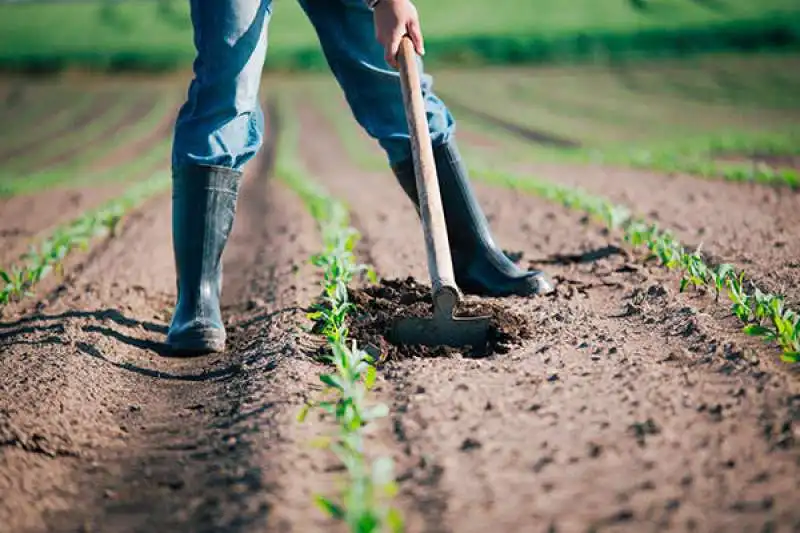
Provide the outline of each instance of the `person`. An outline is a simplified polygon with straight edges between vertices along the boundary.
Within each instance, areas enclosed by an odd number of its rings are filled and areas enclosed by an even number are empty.
[[[167,335],[167,345],[175,355],[192,355],[223,351],[226,337],[220,310],[223,251],[234,221],[243,166],[256,155],[263,142],[264,118],[258,95],[268,44],[267,35],[273,0],[189,0],[196,52],[187,98],[176,118],[172,155],[172,228],[177,287],[177,302]],[[455,121],[447,107],[432,89],[432,77],[423,71],[424,45],[417,8],[410,0],[298,0],[315,30],[327,62],[357,122],[383,147],[392,173],[419,212],[409,134],[397,68],[397,55],[402,38],[408,35],[414,44],[431,136],[457,282],[463,292],[496,296],[541,294],[552,289],[543,271],[522,271],[496,246],[473,192],[454,137]]]

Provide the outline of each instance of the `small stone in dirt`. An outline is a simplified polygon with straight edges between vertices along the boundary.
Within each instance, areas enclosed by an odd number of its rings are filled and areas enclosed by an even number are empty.
[[[687,474],[682,477],[680,482],[681,486],[686,487],[691,486],[693,483],[693,476],[689,474]]]
[[[493,409],[493,406],[491,402],[489,401],[487,401],[484,408],[487,411],[489,411]]]
[[[181,479],[175,478],[177,479],[170,479],[160,484],[169,488],[173,490],[179,490],[183,488],[186,483]]]
[[[600,456],[602,452],[602,446],[599,445],[595,443],[589,443],[589,450],[588,455],[592,458],[596,458]]]
[[[665,509],[669,511],[673,511],[678,509],[679,508],[681,503],[680,500],[676,499],[668,499],[665,505]]]
[[[554,462],[552,457],[546,456],[540,459],[534,464],[532,468],[535,473],[539,473],[548,465]]]
[[[427,391],[426,390],[423,386],[419,385],[416,388],[415,393],[418,394],[423,394]]]
[[[528,409],[529,411],[536,412],[540,410],[542,406],[540,405],[542,404],[532,404]]]
[[[111,500],[116,499],[117,495],[118,494],[114,491],[110,489],[106,489],[104,492],[104,498],[107,499]]]
[[[648,418],[645,422],[632,424],[629,429],[634,436],[640,446],[644,446],[646,436],[651,435],[656,435],[660,433],[660,429],[653,419]]]
[[[141,411],[141,406],[135,404],[131,404],[128,409],[129,409],[130,412],[137,412]]]
[[[769,510],[774,506],[774,498],[771,496],[767,496],[757,501],[737,501],[730,507],[734,511],[746,513],[749,512],[759,512]]]
[[[560,379],[557,373],[553,373],[548,376],[547,379],[548,382],[554,382],[559,380]]]
[[[617,512],[609,518],[609,523],[616,523],[625,522],[634,519],[634,514],[632,510],[625,508],[627,509],[622,509]]]
[[[616,354],[618,350],[617,347],[613,346],[608,349],[608,354]]]
[[[462,443],[460,447],[460,451],[469,451],[480,448],[482,445],[478,440],[471,438],[466,438]]]

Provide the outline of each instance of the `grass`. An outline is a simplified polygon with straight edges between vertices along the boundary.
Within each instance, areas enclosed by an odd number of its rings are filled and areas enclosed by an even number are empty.
[[[355,310],[348,298],[348,286],[358,276],[366,272],[375,278],[368,266],[356,263],[354,249],[359,235],[349,224],[347,208],[311,179],[298,162],[295,154],[298,131],[290,116],[277,149],[276,173],[302,200],[318,224],[325,249],[312,257],[312,262],[322,273],[322,297],[313,305],[308,317],[325,338],[330,352],[321,359],[333,366],[334,372],[321,374],[319,378],[324,387],[318,399],[307,404],[297,418],[302,422],[311,410],[320,410],[335,419],[337,430],[335,435],[321,439],[322,444],[338,457],[347,472],[347,481],[344,490],[337,500],[320,494],[315,497],[316,504],[331,517],[344,522],[352,533],[376,533],[380,531],[402,531],[403,523],[399,511],[386,503],[397,493],[391,458],[380,457],[370,462],[365,451],[365,432],[370,423],[389,414],[384,404],[369,405],[367,395],[376,379],[375,360],[348,337],[347,316]]]
[[[104,235],[113,234],[123,216],[152,196],[162,191],[169,186],[170,181],[168,173],[161,173],[131,187],[124,195],[109,202],[97,209],[86,213],[77,219],[56,229],[38,246],[34,246],[24,258],[24,264],[4,270],[0,269],[0,305],[5,305],[31,295],[31,290],[42,280],[54,272],[63,274],[63,262],[70,253],[77,249],[86,250],[94,239]]]
[[[577,0],[567,5],[543,0],[502,0],[472,5],[467,11],[460,0],[417,0],[431,64],[484,64],[592,60],[598,57],[611,58],[681,55],[702,50],[748,50],[779,47],[796,47],[800,41],[800,11],[793,0],[766,0],[756,3],[745,0],[728,0],[722,7],[711,8],[700,2],[628,2],[621,0]],[[187,3],[173,0],[110,2],[90,1],[59,3],[22,2],[3,6],[0,36],[0,68],[51,71],[72,67],[81,67],[108,70],[162,70],[189,67],[194,54]],[[267,69],[328,69],[311,26],[295,2],[274,2]]]
[[[723,293],[727,295],[733,313],[742,323],[744,333],[769,341],[774,341],[782,349],[782,360],[792,363],[800,361],[800,314],[793,310],[785,308],[783,296],[763,292],[751,283],[745,283],[745,272],[736,272],[730,264],[709,265],[699,250],[689,251],[667,230],[660,230],[658,226],[632,215],[626,207],[617,205],[601,197],[592,195],[580,189],[563,186],[529,176],[523,176],[479,168],[471,173],[478,179],[532,193],[551,201],[559,203],[568,208],[582,211],[600,221],[609,229],[623,231],[625,242],[634,247],[646,247],[649,252],[649,257],[657,259],[661,265],[682,275],[680,286],[681,292],[692,286],[698,288],[711,289],[717,302]]]

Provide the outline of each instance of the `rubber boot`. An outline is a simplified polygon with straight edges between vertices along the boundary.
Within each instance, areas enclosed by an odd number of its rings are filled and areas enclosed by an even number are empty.
[[[513,295],[528,296],[548,293],[553,290],[552,284],[544,272],[521,270],[496,245],[491,235],[487,221],[476,199],[468,178],[467,172],[454,140],[433,148],[434,156],[446,222],[456,283],[463,292],[491,296],[506,296]],[[420,213],[413,158],[391,167],[402,188]]]
[[[173,170],[172,217],[173,245],[177,278],[177,303],[167,336],[167,343],[174,355],[197,355],[224,351],[226,335],[220,312],[220,295],[222,283],[222,267],[221,258],[234,221],[241,173],[227,168],[203,166],[188,166]]]

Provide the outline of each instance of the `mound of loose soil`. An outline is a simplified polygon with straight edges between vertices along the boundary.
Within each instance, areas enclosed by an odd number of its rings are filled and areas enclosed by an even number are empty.
[[[486,300],[465,299],[455,316],[490,316],[491,320],[487,344],[480,346],[472,346],[457,349],[445,346],[432,347],[403,345],[393,338],[391,333],[393,321],[407,317],[424,317],[432,315],[433,305],[430,286],[418,282],[412,276],[404,279],[384,279],[379,284],[361,289],[351,289],[348,295],[357,308],[349,322],[350,336],[366,346],[370,345],[380,351],[382,361],[400,358],[420,356],[449,356],[460,354],[472,357],[484,357],[497,353],[507,353],[513,346],[521,344],[524,339],[530,338],[531,333],[524,317],[516,313],[506,305]]]

